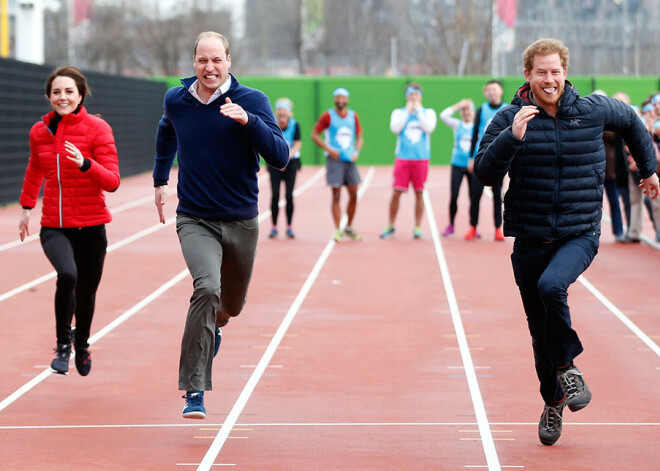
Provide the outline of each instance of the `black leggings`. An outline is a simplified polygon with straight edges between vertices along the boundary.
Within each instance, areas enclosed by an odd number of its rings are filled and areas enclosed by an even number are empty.
[[[450,224],[454,226],[455,217],[458,209],[457,202],[460,188],[465,176],[467,179],[469,191],[471,195],[472,181],[471,176],[466,168],[453,165],[451,167],[451,173],[450,188],[451,196],[449,208],[450,214]]]
[[[470,179],[472,182],[470,193],[471,206],[470,211],[471,226],[477,226],[479,219],[479,210],[480,200],[483,192],[484,186],[474,174],[470,174]],[[499,182],[492,185],[493,201],[493,208],[494,224],[497,229],[502,226],[502,188],[503,182],[501,179]]]
[[[40,234],[41,244],[47,257],[57,272],[57,279],[55,297],[55,309],[57,344],[70,344],[70,329],[74,314],[76,319],[76,347],[87,348],[95,305],[96,292],[101,279],[107,245],[107,241],[105,225],[80,228],[54,228],[42,227]]]
[[[295,183],[297,173],[300,167],[300,161],[297,159],[291,159],[284,171],[268,166],[268,170],[270,174],[271,187],[272,193],[271,208],[273,227],[277,224],[279,209],[280,190],[281,182],[285,181],[287,224],[291,226],[294,208],[293,194]]]

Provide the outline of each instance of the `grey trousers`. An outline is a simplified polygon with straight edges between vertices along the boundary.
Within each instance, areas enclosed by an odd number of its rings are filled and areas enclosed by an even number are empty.
[[[259,230],[258,218],[230,222],[212,221],[179,213],[176,222],[176,228],[184,258],[193,279],[193,293],[191,298],[181,345],[179,372],[179,389],[186,391],[203,391],[212,389],[212,370],[215,328],[225,326],[231,317],[238,316],[245,303],[254,263]]]

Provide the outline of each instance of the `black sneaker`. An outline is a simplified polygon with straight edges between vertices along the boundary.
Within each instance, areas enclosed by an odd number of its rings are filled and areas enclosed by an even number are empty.
[[[591,399],[592,395],[583,378],[582,374],[576,366],[572,363],[566,368],[557,370],[557,375],[562,388],[565,394],[565,402],[569,409],[573,412],[580,410],[587,406]]]
[[[550,446],[552,445],[560,438],[562,430],[562,415],[563,409],[566,404],[565,398],[557,404],[545,404],[543,412],[539,422],[538,432],[540,441],[543,445]]]
[[[56,373],[61,374],[68,374],[70,354],[71,354],[71,344],[58,344],[54,350],[55,352],[55,356],[52,361],[50,366],[52,370]]]
[[[88,348],[76,348],[75,351],[75,357],[74,357],[76,369],[81,376],[86,376],[89,374],[92,365],[90,353]]]

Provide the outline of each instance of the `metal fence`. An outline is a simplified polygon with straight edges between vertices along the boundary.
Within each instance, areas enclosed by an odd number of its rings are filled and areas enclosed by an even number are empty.
[[[162,82],[128,78],[84,71],[92,92],[86,99],[85,106],[90,113],[99,115],[109,123],[113,130],[117,146],[122,177],[128,176],[150,170],[153,165],[154,146],[157,124],[162,112],[162,102],[167,86]],[[54,67],[29,64],[7,59],[0,59],[0,205],[18,201],[29,156],[29,131],[32,125],[52,108],[45,96],[45,82]]]

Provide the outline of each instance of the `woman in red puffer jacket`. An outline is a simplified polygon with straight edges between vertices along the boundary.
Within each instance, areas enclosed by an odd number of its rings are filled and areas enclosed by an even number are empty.
[[[30,210],[35,206],[41,186],[45,180],[40,237],[43,250],[57,273],[55,308],[57,345],[51,367],[56,373],[67,374],[73,337],[76,352],[75,362],[78,372],[85,377],[92,367],[88,341],[95,304],[96,292],[101,278],[107,245],[105,225],[112,219],[105,202],[104,191],[115,191],[121,183],[113,131],[103,119],[89,114],[83,106],[85,96],[90,93],[85,77],[77,68],[66,66],[55,70],[46,82],[46,95],[54,110],[44,116],[30,130],[30,155],[20,199],[22,210],[19,225],[19,233],[22,241],[29,233]],[[75,335],[70,326],[75,314],[76,321]]]

